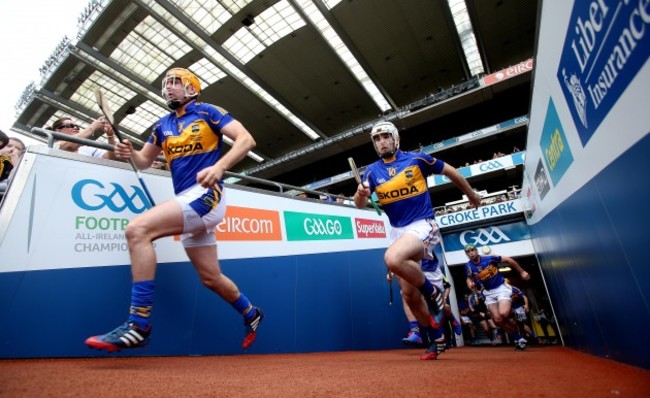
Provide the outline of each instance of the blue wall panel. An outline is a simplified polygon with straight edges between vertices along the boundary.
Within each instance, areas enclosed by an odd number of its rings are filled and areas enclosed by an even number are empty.
[[[395,305],[389,306],[382,249],[365,251],[221,261],[223,272],[235,282],[246,296],[265,311],[266,318],[259,330],[257,341],[248,351],[252,353],[284,353],[397,348],[407,328],[399,297],[399,290],[395,284]],[[0,358],[102,356],[107,354],[89,349],[82,343],[88,336],[107,332],[127,319],[130,297],[130,266],[118,266],[22,272],[0,273],[0,298],[3,304],[0,308]],[[214,355],[242,354],[241,344],[244,332],[242,317],[220,298],[203,286],[190,262],[159,265],[152,318],[153,328],[151,344],[145,349],[109,354],[113,356]]]
[[[538,223],[531,226],[531,233],[541,266],[547,280],[549,290],[567,345],[586,352],[650,369],[650,350],[644,342],[650,329],[650,268],[648,264],[648,246],[646,230],[650,216],[650,208],[647,204],[650,193],[647,173],[650,168],[650,135],[643,139],[560,205]]]

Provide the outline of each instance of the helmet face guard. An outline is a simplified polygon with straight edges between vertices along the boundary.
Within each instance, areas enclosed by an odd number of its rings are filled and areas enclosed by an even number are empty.
[[[377,153],[381,158],[385,159],[390,158],[395,155],[395,154],[399,148],[399,134],[398,130],[394,124],[390,122],[379,122],[374,125],[371,130],[370,134],[372,143]],[[382,153],[379,152],[375,144],[375,136],[387,133],[391,135],[393,139],[394,143],[394,148],[390,151]]]
[[[191,100],[197,98],[201,91],[201,87],[199,79],[193,73],[186,69],[180,68],[173,68],[167,72],[162,82],[161,93],[166,102],[168,107],[173,110],[177,109]],[[184,94],[184,99],[171,99],[167,87],[167,83],[171,81],[173,86],[180,82],[183,88]],[[195,90],[194,94],[189,94],[188,90],[189,86],[193,86]]]

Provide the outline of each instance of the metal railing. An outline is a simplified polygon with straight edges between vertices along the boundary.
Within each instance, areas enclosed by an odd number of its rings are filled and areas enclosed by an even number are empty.
[[[288,190],[303,192],[319,196],[328,196],[334,199],[338,198],[347,201],[352,200],[351,198],[344,196],[331,194],[326,192],[318,191],[283,183],[273,181],[237,173],[226,171],[223,177],[233,177],[278,189],[278,192],[283,193]],[[90,146],[103,149],[110,151],[114,151],[114,146],[110,144],[73,136],[58,132],[36,127],[31,129],[32,133],[47,139],[47,144],[49,148],[54,148],[55,141],[67,141],[82,145]],[[167,161],[161,157],[157,160]]]

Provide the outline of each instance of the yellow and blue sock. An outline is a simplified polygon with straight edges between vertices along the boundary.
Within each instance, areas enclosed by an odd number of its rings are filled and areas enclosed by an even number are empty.
[[[154,279],[153,280],[145,281],[134,282],[132,285],[131,304],[128,322],[133,322],[141,329],[145,330],[149,328],[154,295],[155,283]]]

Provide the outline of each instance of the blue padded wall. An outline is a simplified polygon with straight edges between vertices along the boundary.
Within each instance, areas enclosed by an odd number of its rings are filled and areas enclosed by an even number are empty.
[[[265,311],[267,317],[259,330],[257,341],[247,352],[256,353],[281,353],[387,349],[400,347],[400,341],[407,328],[399,297],[399,289],[395,286],[395,303],[390,307],[382,250],[364,251],[221,261],[223,272],[237,283],[242,292]],[[103,356],[107,354],[88,349],[83,343],[86,337],[108,331],[126,319],[130,300],[130,267],[118,266],[0,273],[0,322],[0,358]],[[212,355],[242,354],[241,343],[244,330],[241,316],[215,294],[203,287],[189,262],[159,265],[153,316],[152,341],[147,349],[128,351],[110,355],[125,356]]]
[[[540,222],[531,226],[531,233],[548,286],[565,342],[569,346],[585,352],[650,369],[650,350],[645,342],[650,325],[650,267],[648,263],[648,242],[645,234],[650,220],[650,208],[647,203],[650,195],[647,173],[650,168],[650,135],[644,138],[556,208]]]

